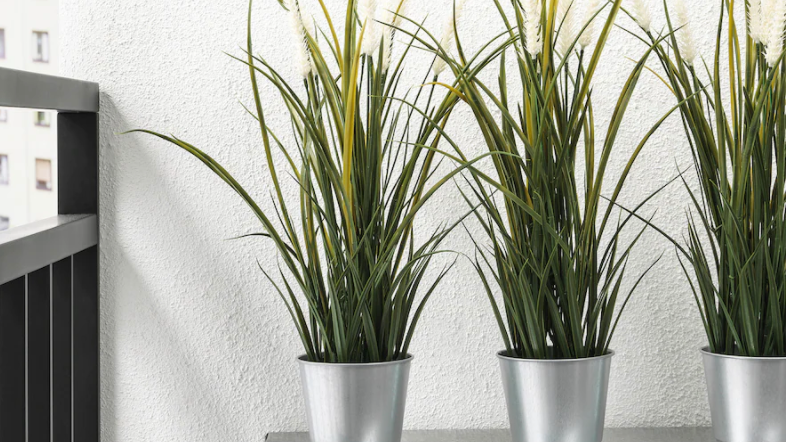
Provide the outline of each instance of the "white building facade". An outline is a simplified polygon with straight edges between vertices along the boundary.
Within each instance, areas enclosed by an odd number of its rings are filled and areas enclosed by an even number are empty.
[[[57,211],[57,145],[56,112],[0,108],[0,231],[55,215]],[[0,0],[0,67],[50,74],[58,74],[58,0]]]

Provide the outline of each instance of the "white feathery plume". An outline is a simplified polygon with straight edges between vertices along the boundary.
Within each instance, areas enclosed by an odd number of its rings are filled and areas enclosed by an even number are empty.
[[[392,62],[392,55],[394,34],[394,30],[390,29],[384,32],[382,37],[381,44],[383,48],[382,65],[381,67],[383,72],[387,72]]]
[[[558,50],[565,56],[576,38],[577,34],[575,22],[576,8],[577,0],[559,0],[557,9],[559,22],[557,28],[559,33],[557,40]]]
[[[542,40],[540,34],[540,24],[542,12],[542,5],[541,0],[523,0],[522,10],[524,17],[524,22],[525,46],[528,53],[535,58],[542,50]]]
[[[376,0],[359,0],[357,3],[357,11],[358,17],[362,23],[368,20],[373,20],[376,12]]]
[[[766,45],[768,41],[770,30],[772,26],[773,17],[772,13],[775,7],[776,2],[781,0],[760,0],[760,21],[761,25],[759,31],[761,42]]]
[[[316,38],[317,34],[316,31],[316,27],[314,17],[311,15],[307,15],[303,12],[303,8],[299,5],[301,0],[297,0],[296,2],[300,11],[300,16],[303,23],[303,26],[305,30],[312,38]]]
[[[440,57],[438,56],[435,60],[432,67],[433,74],[435,77],[440,75],[445,69],[447,66],[446,62]]]
[[[392,52],[394,39],[396,30],[394,27],[399,27],[403,20],[402,18],[406,4],[406,0],[388,0],[386,7],[384,9],[382,22],[386,25],[381,38],[381,44],[383,48],[382,71],[386,73],[392,62]]]
[[[761,0],[749,0],[749,7],[747,16],[750,35],[755,43],[764,43],[766,36],[764,25],[762,10],[762,4]]]
[[[650,32],[651,28],[652,19],[650,10],[649,5],[647,0],[632,0],[632,4],[631,11],[635,21],[645,32]]]
[[[442,48],[447,54],[451,54],[455,41],[455,29],[463,11],[465,0],[456,0],[454,5],[443,27],[442,35],[439,43]],[[446,62],[438,55],[432,67],[434,75],[439,76],[447,66]]]
[[[690,21],[688,11],[686,5],[683,0],[677,0],[673,2],[676,21],[676,27],[675,25],[678,47],[683,59],[687,64],[692,66],[697,56],[697,50],[690,25]]]
[[[600,5],[600,0],[589,0],[586,9],[586,18],[582,27],[586,26],[579,39],[578,43],[582,49],[588,47],[594,41],[594,32],[595,22],[597,18],[595,15],[599,11]]]
[[[365,25],[365,29],[361,49],[362,54],[369,56],[373,56],[377,53],[382,35],[381,25],[377,21],[377,4],[376,0],[359,0],[357,10],[360,21]]]
[[[403,18],[406,14],[407,0],[388,0],[386,7],[384,9],[384,17],[383,22],[398,27],[402,24]]]
[[[762,11],[771,17],[769,25],[765,54],[767,63],[772,67],[777,63],[784,49],[784,31],[786,27],[786,2],[780,0],[775,2],[772,9]]]
[[[295,46],[295,57],[300,75],[305,78],[317,71],[310,51],[308,39],[309,35],[313,38],[315,30],[314,25],[312,20],[304,20],[303,13],[298,0],[289,0],[288,5],[291,26],[293,34]]]

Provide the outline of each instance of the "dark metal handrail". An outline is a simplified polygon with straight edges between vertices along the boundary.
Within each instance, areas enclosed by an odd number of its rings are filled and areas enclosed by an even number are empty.
[[[4,232],[0,232],[0,285],[4,284],[34,271],[83,251],[98,244],[98,232],[97,215],[61,215],[15,228]]]
[[[0,68],[0,106],[37,109],[47,109],[72,112],[98,112],[99,104],[99,85],[95,83],[67,78],[5,68]]]
[[[94,83],[9,69],[0,68],[0,106],[57,110],[58,174],[58,216],[5,231],[0,233],[0,442],[96,442],[100,441],[99,418],[99,359],[98,156],[98,131],[99,87]]]

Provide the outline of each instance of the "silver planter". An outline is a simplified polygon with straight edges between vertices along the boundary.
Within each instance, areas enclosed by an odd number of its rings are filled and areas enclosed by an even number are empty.
[[[786,418],[783,413],[786,408],[786,358],[780,357],[767,358],[730,356],[712,353],[706,347],[702,351],[715,439],[721,442],[786,442]]]
[[[298,359],[309,428],[310,442],[400,442],[401,438],[410,366],[413,359],[411,355],[405,360],[381,363],[349,364],[308,362],[304,355]]]
[[[500,351],[499,356],[513,442],[598,442],[602,440],[612,351],[604,356],[584,359],[556,360],[535,360],[511,358]]]

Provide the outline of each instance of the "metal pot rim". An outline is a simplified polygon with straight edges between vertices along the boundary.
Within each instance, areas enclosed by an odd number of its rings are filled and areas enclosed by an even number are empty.
[[[718,353],[714,353],[710,351],[709,346],[705,346],[700,348],[700,352],[705,355],[722,359],[728,359],[746,361],[782,361],[786,362],[786,356],[758,356],[754,357],[750,356],[730,355],[722,354]]]
[[[497,357],[502,360],[519,362],[542,363],[578,363],[610,358],[615,355],[615,351],[610,350],[604,355],[586,358],[570,359],[533,359],[517,358],[504,355],[508,350],[502,350],[497,353]]]
[[[414,356],[408,353],[405,359],[383,362],[355,363],[341,363],[319,362],[308,361],[306,353],[296,358],[297,362],[302,365],[330,366],[331,367],[374,367],[394,365],[409,363],[414,359]]]

